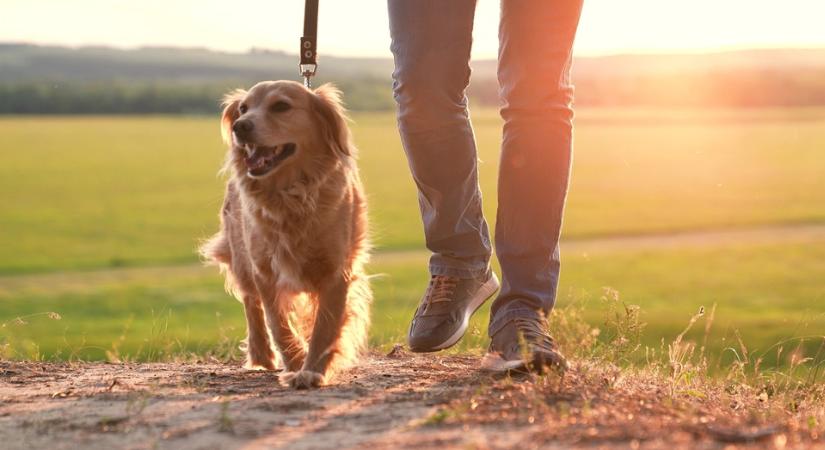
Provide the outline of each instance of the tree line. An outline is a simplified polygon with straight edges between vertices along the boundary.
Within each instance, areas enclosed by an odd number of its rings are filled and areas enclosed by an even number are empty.
[[[697,108],[705,107],[737,108],[807,106],[825,106],[825,70],[797,71],[729,71],[707,73],[677,74],[638,74],[634,75],[586,74],[574,78],[577,106]],[[74,81],[57,82],[43,81],[20,81],[0,83],[0,114],[213,114],[218,112],[220,99],[227,90],[252,85],[250,81],[195,82],[159,81]],[[334,80],[342,90],[349,109],[357,111],[387,111],[395,108],[389,76]],[[472,106],[495,107],[499,104],[498,87],[494,78],[475,79],[468,90]]]

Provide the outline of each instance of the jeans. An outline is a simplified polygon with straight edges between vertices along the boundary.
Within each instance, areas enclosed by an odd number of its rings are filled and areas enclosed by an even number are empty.
[[[498,209],[496,217],[495,250],[501,267],[502,287],[491,308],[490,337],[515,317],[541,317],[548,314],[554,305],[560,271],[559,240],[564,205],[568,187],[572,146],[572,86],[570,82],[571,53],[583,0],[501,0],[501,10],[498,76],[502,105],[500,113],[504,123],[498,182]],[[476,145],[465,92],[470,78],[470,57],[475,0],[388,0],[392,52],[394,56],[393,93],[398,106],[397,115],[400,136],[418,192],[427,248],[431,251],[430,274],[469,278],[483,275],[489,268],[491,249],[489,230],[481,209],[482,198],[478,182]]]

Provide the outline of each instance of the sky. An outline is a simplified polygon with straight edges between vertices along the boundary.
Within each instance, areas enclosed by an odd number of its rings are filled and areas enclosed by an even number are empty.
[[[217,50],[240,52],[253,48],[274,49],[296,53],[303,22],[303,0],[222,0],[0,0],[0,41],[24,42],[72,46],[97,45],[131,48],[142,46],[204,47]],[[706,52],[747,48],[825,47],[825,0],[586,0],[575,47],[576,54],[586,56],[632,53]],[[340,56],[389,56],[386,0],[320,0],[319,53]],[[474,58],[494,57],[497,50],[498,0],[478,0],[474,36]],[[512,0],[526,3],[551,0]]]

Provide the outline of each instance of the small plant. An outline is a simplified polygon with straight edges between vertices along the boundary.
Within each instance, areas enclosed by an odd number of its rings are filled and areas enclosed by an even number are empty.
[[[168,327],[171,311],[167,310],[157,314],[152,309],[152,326],[150,334],[144,341],[143,345],[137,352],[143,360],[152,361],[159,361],[169,357],[172,353],[174,342],[168,339]]]
[[[28,324],[27,320],[30,320],[35,317],[42,316],[46,316],[50,319],[55,320],[60,320],[63,318],[56,312],[50,311],[52,312],[44,312],[31,314],[23,316],[19,316],[9,321],[0,324],[0,328],[6,328],[12,326],[23,326]]]
[[[550,314],[549,329],[551,334],[567,357],[583,358],[592,356],[601,333],[600,329],[592,326],[584,317],[587,310],[586,298],[582,295],[572,295],[563,305],[558,307]]]
[[[601,299],[606,305],[607,311],[605,320],[606,340],[605,352],[609,361],[618,364],[625,364],[630,361],[629,357],[640,348],[642,332],[646,324],[641,321],[641,308],[637,305],[629,305],[620,299],[619,291],[609,287],[604,287]]]
[[[234,328],[223,323],[221,314],[216,311],[216,325],[218,332],[218,342],[211,349],[207,351],[207,357],[224,363],[241,360],[243,354],[241,351],[241,340],[233,335]]]
[[[689,387],[692,383],[694,378],[699,375],[705,374],[707,365],[703,357],[699,355],[698,360],[693,359],[696,354],[696,344],[692,342],[684,341],[685,336],[699,319],[705,316],[705,307],[700,307],[699,311],[691,317],[687,326],[675,339],[667,348],[668,362],[670,372],[670,393],[671,397],[676,396],[678,386],[684,385]],[[688,389],[680,392],[696,396],[701,393]],[[710,330],[706,329],[706,333]]]
[[[13,332],[9,335],[5,335],[0,338],[0,359],[28,359],[34,361],[42,361],[44,358],[37,343],[27,340],[20,342],[13,341]],[[22,315],[0,324],[0,329],[11,329],[28,325],[31,319],[44,316],[52,320],[62,320],[61,315],[53,311]]]
[[[132,323],[135,318],[131,314],[127,322],[124,326],[123,331],[116,341],[112,342],[110,350],[106,350],[106,357],[108,362],[115,363],[124,362],[124,358],[121,354],[119,350],[121,345],[125,342]]]

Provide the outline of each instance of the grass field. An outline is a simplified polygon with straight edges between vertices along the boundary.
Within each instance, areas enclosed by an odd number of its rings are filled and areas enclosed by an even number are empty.
[[[147,117],[84,117],[80,118],[0,118],[0,323],[0,341],[9,357],[155,359],[183,350],[201,353],[227,348],[243,334],[242,308],[225,294],[216,271],[196,267],[195,246],[216,229],[223,182],[215,175],[223,154],[215,118]],[[825,223],[825,109],[746,112],[582,111],[578,117],[574,170],[564,232],[566,244],[607,236],[626,236],[784,225],[785,235],[796,225]],[[825,240],[779,236],[776,241],[736,240],[717,245],[652,248],[621,246],[593,252],[565,252],[559,307],[586,302],[587,318],[597,327],[603,318],[602,288],[615,288],[627,303],[640,305],[647,325],[644,342],[654,348],[677,335],[700,306],[719,305],[708,345],[719,356],[729,346],[737,347],[735,329],[752,350],[773,359],[776,343],[791,337],[810,336],[807,352],[816,350],[814,339],[825,327]],[[370,202],[378,254],[371,270],[377,274],[372,343],[385,346],[401,340],[427,278],[415,194],[391,114],[355,115],[354,130]],[[493,218],[500,121],[494,113],[479,112],[475,117],[487,217]],[[459,351],[484,347],[486,308],[478,317]],[[40,313],[59,312],[59,321]],[[784,343],[786,354],[796,341]]]

